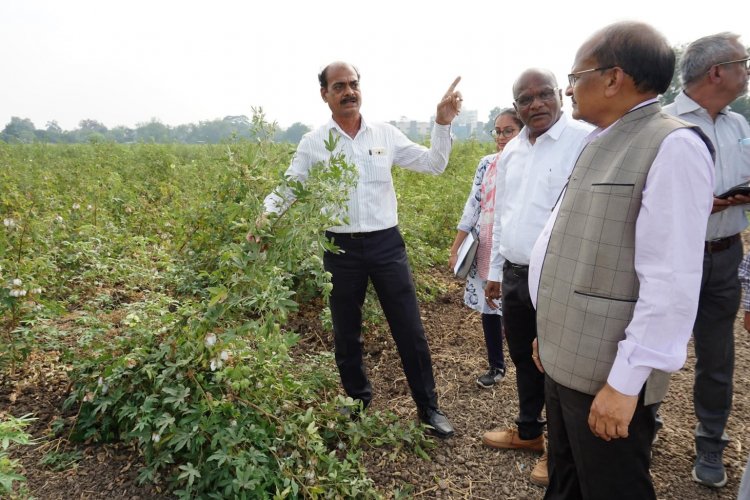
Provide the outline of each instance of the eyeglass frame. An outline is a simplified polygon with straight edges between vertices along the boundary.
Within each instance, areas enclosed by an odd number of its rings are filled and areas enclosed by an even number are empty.
[[[505,138],[511,138],[514,134],[518,132],[518,130],[510,126],[501,129],[499,133],[497,128],[495,128],[490,131],[490,135],[494,138],[501,136]]]
[[[745,69],[746,71],[750,70],[750,56],[749,56],[742,59],[727,61],[714,64],[711,67],[731,64],[744,62]],[[710,68],[709,71],[707,72],[710,72]]]
[[[545,90],[538,94],[531,96],[524,96],[520,99],[525,99],[529,98],[531,99],[528,103],[522,104],[517,97],[513,102],[520,108],[525,108],[531,105],[538,98],[543,102],[551,102],[559,95],[560,89],[558,88],[554,88],[550,90]],[[542,94],[548,93],[546,92],[550,92],[549,97],[543,97]]]
[[[618,65],[609,65],[580,71],[571,73],[567,75],[570,88],[571,87],[575,87],[576,83],[581,77],[581,75],[592,72],[597,71],[603,71],[615,68]]]

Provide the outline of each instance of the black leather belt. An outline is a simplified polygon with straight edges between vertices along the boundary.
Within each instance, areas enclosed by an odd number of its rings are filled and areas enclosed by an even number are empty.
[[[337,238],[358,239],[362,239],[379,235],[394,228],[388,228],[388,229],[372,231],[368,232],[360,232],[342,233],[338,232],[326,231],[326,236],[329,238]]]
[[[528,271],[529,267],[528,265],[522,265],[516,264],[506,260],[504,266],[513,270],[520,271]]]
[[[726,237],[705,242],[704,249],[704,253],[714,253],[722,251],[728,249],[732,244],[741,240],[740,233]]]

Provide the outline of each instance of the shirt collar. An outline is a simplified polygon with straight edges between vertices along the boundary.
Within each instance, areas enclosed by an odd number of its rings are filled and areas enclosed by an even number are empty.
[[[328,130],[337,130],[340,135],[348,137],[348,136],[333,118],[331,117],[328,122],[326,128]],[[360,115],[361,119],[360,125],[360,129],[358,131],[357,136],[368,128],[364,117]]]
[[[706,113],[705,109],[698,103],[691,98],[683,90],[674,98],[674,104],[677,115],[681,115],[689,113],[697,112],[701,110]],[[718,112],[720,114],[726,114],[731,111],[731,107],[728,105]]]
[[[596,138],[600,136],[605,134],[621,120],[618,119],[605,129],[598,127],[591,132],[587,137],[587,143]],[[642,107],[658,102],[658,96],[641,102],[628,111],[631,112]]]
[[[537,137],[537,141],[541,138],[546,136],[553,140],[557,141],[559,139],[563,132],[570,122],[571,118],[565,113],[561,112],[560,118],[546,132]],[[529,131],[527,126],[522,129],[523,138],[529,143]]]

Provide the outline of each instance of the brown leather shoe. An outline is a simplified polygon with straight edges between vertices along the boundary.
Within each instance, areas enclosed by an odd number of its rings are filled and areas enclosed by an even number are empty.
[[[537,438],[526,440],[520,438],[516,429],[510,427],[509,429],[485,432],[482,437],[482,442],[489,447],[500,449],[517,449],[544,452],[544,439],[543,435],[538,436]]]
[[[530,479],[532,483],[541,486],[546,487],[549,485],[548,466],[548,454],[545,452],[542,457],[538,460],[533,469],[530,475]]]

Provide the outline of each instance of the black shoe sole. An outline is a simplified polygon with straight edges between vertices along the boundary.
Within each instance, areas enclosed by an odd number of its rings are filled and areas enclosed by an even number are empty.
[[[431,427],[427,427],[427,432],[432,435],[441,439],[445,439],[453,437],[455,433],[456,432],[452,431],[449,433],[442,433]]]
[[[498,384],[496,383],[498,382],[493,382],[492,384],[488,385],[486,385],[481,382],[477,379],[476,382],[477,386],[484,389],[489,389]]]
[[[723,480],[717,483],[711,483],[707,481],[704,481],[698,478],[694,467],[692,473],[692,477],[695,482],[704,486],[711,488],[722,488],[727,484],[728,480],[726,473],[725,472]]]

